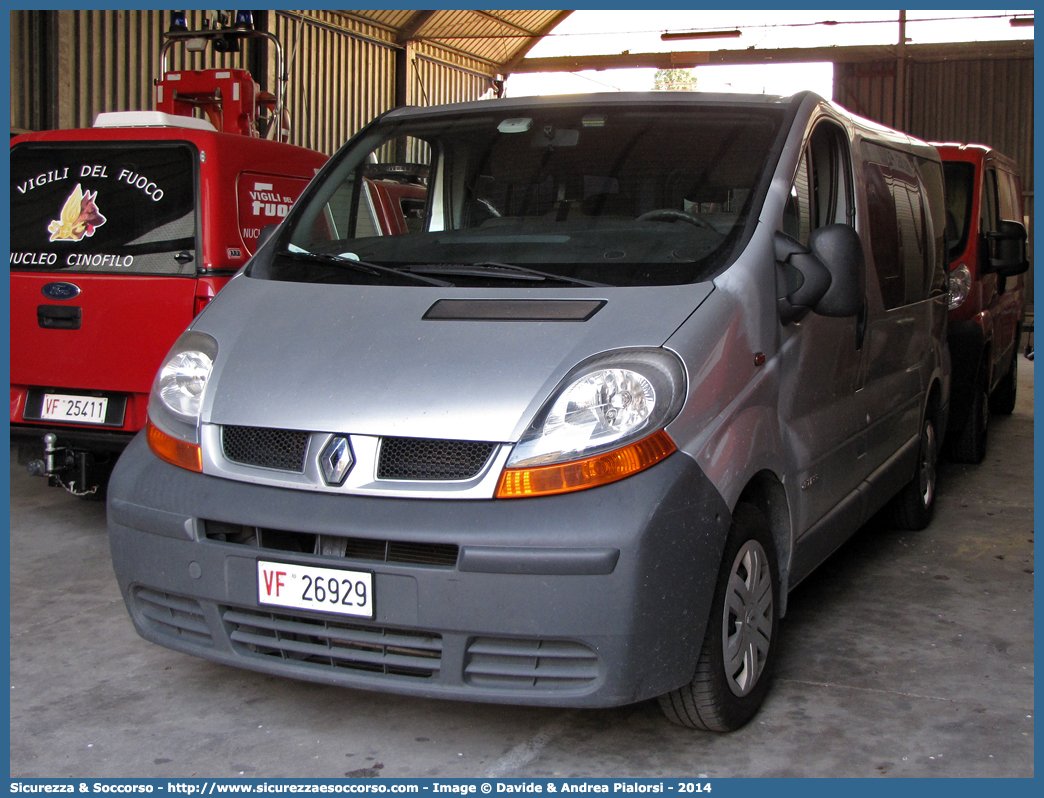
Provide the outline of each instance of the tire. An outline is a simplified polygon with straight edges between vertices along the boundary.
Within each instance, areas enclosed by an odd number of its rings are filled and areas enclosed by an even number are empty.
[[[989,397],[988,406],[989,412],[998,415],[1011,415],[1015,409],[1017,389],[1017,374],[1019,354],[1017,350],[1012,354],[1012,361],[1008,371]]]
[[[959,428],[952,430],[947,443],[947,457],[954,462],[968,464],[980,464],[985,457],[989,416],[990,414],[990,398],[988,394],[988,375],[984,364],[980,364],[977,374],[966,423]]]
[[[891,501],[889,515],[891,523],[897,528],[913,531],[921,530],[927,527],[933,517],[936,495],[938,455],[938,439],[933,418],[929,414],[922,423],[917,469],[912,479]]]
[[[717,581],[706,632],[693,679],[687,684],[659,698],[661,708],[668,719],[679,725],[708,731],[727,732],[740,728],[754,716],[767,693],[778,646],[779,577],[775,549],[767,522],[754,505],[739,503],[735,510]]]

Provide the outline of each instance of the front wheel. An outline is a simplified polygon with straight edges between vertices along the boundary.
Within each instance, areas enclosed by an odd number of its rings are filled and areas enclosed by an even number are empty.
[[[891,521],[898,528],[913,531],[921,530],[927,527],[933,517],[936,491],[938,456],[938,445],[934,422],[930,415],[923,420],[919,446],[917,470],[910,482],[893,498],[891,506]]]
[[[761,705],[767,692],[778,643],[779,580],[775,549],[767,523],[759,510],[750,504],[740,503],[736,507],[717,582],[706,633],[692,682],[659,698],[661,709],[672,722],[691,728],[723,732],[738,729],[751,719]]]

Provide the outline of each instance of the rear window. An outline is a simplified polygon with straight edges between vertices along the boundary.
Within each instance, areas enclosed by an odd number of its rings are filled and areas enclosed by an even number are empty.
[[[88,143],[23,143],[11,149],[11,244],[10,266],[13,271],[55,271],[118,274],[195,275],[198,261],[196,198],[196,149],[185,143],[136,144],[94,142]]]

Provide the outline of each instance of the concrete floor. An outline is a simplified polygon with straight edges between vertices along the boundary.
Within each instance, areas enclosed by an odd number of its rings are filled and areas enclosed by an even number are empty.
[[[79,500],[28,475],[11,460],[11,689],[10,768],[12,777],[407,777],[694,776],[712,778],[771,776],[1033,777],[1033,363],[1020,357],[1019,403],[1012,418],[992,418],[987,459],[981,466],[943,466],[935,521],[921,533],[902,533],[871,523],[792,594],[776,681],[760,714],[746,728],[727,736],[693,732],[668,724],[654,702],[601,711],[519,708],[412,699],[280,679],[207,662],[148,644],[135,634],[112,576],[103,505]]]

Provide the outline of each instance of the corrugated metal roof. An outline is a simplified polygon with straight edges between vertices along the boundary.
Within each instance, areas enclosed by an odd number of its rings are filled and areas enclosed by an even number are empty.
[[[368,24],[378,35],[397,45],[413,42],[449,51],[484,64],[491,75],[500,72],[502,68],[521,59],[538,41],[572,12],[556,10],[471,10],[448,9],[431,11],[409,10],[337,10],[326,12],[345,21],[352,20]]]

